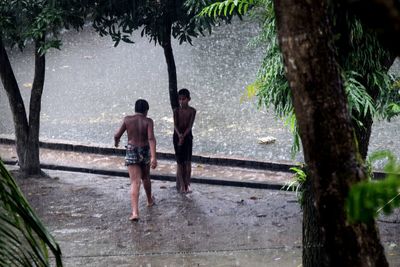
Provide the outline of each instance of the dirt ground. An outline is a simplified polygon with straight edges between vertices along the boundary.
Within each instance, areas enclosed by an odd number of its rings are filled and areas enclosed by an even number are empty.
[[[92,174],[57,171],[45,171],[51,176],[46,178],[40,177],[24,179],[18,178],[17,181],[31,204],[61,245],[65,266],[263,266],[296,267],[301,265],[301,232],[302,214],[295,193],[277,190],[256,189],[200,184],[193,184],[193,194],[182,195],[177,193],[172,182],[160,181],[153,181],[152,186],[156,201],[156,206],[147,209],[143,189],[140,198],[140,222],[132,223],[128,219],[130,209],[129,194],[129,180],[123,177],[105,176]],[[379,218],[379,226],[382,240],[391,266],[400,266],[400,213],[398,209],[393,215]]]

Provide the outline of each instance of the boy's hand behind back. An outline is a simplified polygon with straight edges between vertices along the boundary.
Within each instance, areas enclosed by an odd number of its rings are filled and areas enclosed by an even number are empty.
[[[151,168],[154,169],[157,167],[157,162],[156,158],[151,158],[150,165]]]
[[[179,145],[183,145],[184,141],[184,137],[181,133],[179,136],[178,146]]]

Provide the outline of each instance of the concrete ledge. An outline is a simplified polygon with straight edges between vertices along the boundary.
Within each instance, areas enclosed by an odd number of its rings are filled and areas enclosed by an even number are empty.
[[[268,170],[286,172],[290,172],[290,168],[297,165],[293,164],[265,161],[259,161],[243,159],[223,157],[211,157],[200,155],[192,155],[192,162],[196,163],[226,166]],[[79,152],[106,155],[114,155],[125,156],[125,149],[120,148],[116,148],[96,146],[91,146],[79,144],[58,142],[49,142],[39,141],[39,148],[57,150]],[[164,160],[175,160],[175,156],[173,153],[163,152],[157,152],[157,158]],[[0,136],[0,144],[5,144],[10,145],[15,144],[15,140],[11,138]]]
[[[213,185],[227,186],[240,187],[244,187],[258,189],[264,189],[281,190],[284,185],[276,183],[257,182],[253,182],[234,180],[229,180],[217,179],[205,177],[192,177],[191,179],[192,183],[206,184]],[[93,174],[113,176],[124,177],[129,177],[128,171],[112,170],[108,170],[92,168],[75,167],[71,166],[48,164],[40,164],[41,168],[44,169],[73,172],[88,173]],[[169,181],[174,182],[176,179],[176,177],[171,175],[151,175],[151,179],[156,180],[165,181]],[[17,160],[3,160],[4,164],[9,165],[17,165]]]
[[[291,172],[289,169],[297,164],[292,164],[273,162],[248,160],[244,159],[214,157],[210,157],[199,155],[192,155],[192,162],[197,163],[215,165],[234,167],[239,167],[257,169],[286,172]],[[125,149],[95,146],[91,146],[71,143],[53,142],[48,142],[40,141],[39,144],[40,148],[55,150],[70,151],[82,153],[87,153],[105,155],[112,155],[125,156]],[[165,160],[175,160],[175,156],[173,153],[163,152],[157,152],[157,158]],[[0,135],[0,144],[14,145],[16,143],[14,139]],[[387,173],[380,171],[374,171],[374,179],[379,180],[384,179]],[[113,175],[108,173],[105,175]],[[91,172],[87,171],[81,171],[84,172]],[[214,181],[215,179],[210,179]],[[109,171],[103,170],[107,172]]]

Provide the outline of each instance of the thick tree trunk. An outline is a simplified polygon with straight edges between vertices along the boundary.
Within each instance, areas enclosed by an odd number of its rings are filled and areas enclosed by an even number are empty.
[[[365,224],[347,224],[344,206],[350,186],[366,177],[356,146],[352,125],[346,105],[347,101],[332,48],[332,38],[331,27],[327,13],[327,1],[315,0],[302,1],[284,0],[274,0],[280,46],[283,54],[287,77],[293,94],[293,101],[303,147],[305,162],[307,166],[312,194],[315,198],[314,204],[317,230],[321,235],[320,244],[307,244],[303,248],[303,266],[388,266],[379,238],[375,223]],[[318,256],[312,258],[314,246],[318,245]]]
[[[322,257],[323,255],[322,250],[323,246],[321,241],[322,239],[322,233],[320,232],[319,221],[316,219],[317,215],[317,211],[314,205],[314,200],[315,198],[312,189],[311,179],[307,179],[303,185],[302,190],[302,204],[301,202],[303,213],[302,235],[303,255],[303,266],[317,266],[316,263],[322,262]]]
[[[40,120],[41,98],[44,84],[45,66],[45,56],[37,54],[38,44],[36,44],[35,55],[35,72],[31,95],[29,117],[29,123],[28,121],[25,106],[14,74],[5,49],[1,39],[0,40],[0,74],[4,89],[6,91],[13,116],[15,131],[16,147],[18,158],[18,162],[22,171],[27,175],[41,173],[39,154],[39,136]]]
[[[177,82],[176,66],[175,63],[174,56],[172,48],[171,39],[171,27],[172,27],[171,23],[166,23],[166,25],[164,25],[165,29],[165,37],[162,43],[162,45],[167,65],[168,72],[169,92],[171,108],[174,109],[178,107]]]
[[[308,247],[303,252],[303,258],[305,262],[304,266],[312,266],[321,261],[320,242],[322,235],[317,226],[319,223],[316,216],[316,207],[313,205],[314,201],[314,195],[312,194],[310,180],[307,180],[306,184],[304,185],[302,209],[303,209],[303,246]],[[349,54],[353,49],[349,42],[350,38],[349,25],[348,20],[349,16],[345,7],[340,5],[334,5],[333,14],[336,18],[334,32],[340,38],[334,42],[338,50],[338,60],[348,60]],[[354,128],[360,154],[363,160],[366,160],[368,154],[368,150],[372,127],[373,123],[373,119],[370,114],[363,116],[363,114],[357,114],[353,109],[353,114],[358,117],[358,119],[363,125],[359,125],[354,119],[352,122]],[[365,76],[361,82],[365,87],[373,100],[376,101],[380,90],[375,86],[368,86],[368,78]],[[391,54],[386,58],[382,58],[381,64],[387,72],[395,60],[395,55]],[[345,64],[345,62],[339,62],[339,64]]]
[[[3,86],[7,94],[13,117],[14,124],[15,130],[16,146],[17,154],[19,161],[20,166],[25,166],[25,151],[28,135],[28,123],[24,103],[14,74],[6,51],[3,43],[0,38],[0,73]]]

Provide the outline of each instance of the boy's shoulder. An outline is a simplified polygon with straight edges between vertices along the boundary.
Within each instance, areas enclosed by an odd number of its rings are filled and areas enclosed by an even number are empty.
[[[196,113],[196,109],[194,107],[190,106],[188,108],[190,113]]]
[[[178,107],[174,108],[173,111],[174,113],[185,112],[183,113],[192,112],[190,113],[196,112],[196,109],[194,107],[190,106],[187,107],[189,108],[184,108]]]
[[[125,121],[129,120],[133,118],[133,115],[126,115],[123,120]]]

